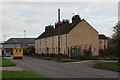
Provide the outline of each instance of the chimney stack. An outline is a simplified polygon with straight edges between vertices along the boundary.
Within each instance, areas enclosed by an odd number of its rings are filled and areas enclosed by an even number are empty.
[[[81,19],[79,15],[74,15],[72,18],[72,23],[75,23],[81,21]]]
[[[60,23],[60,9],[58,9],[58,23]]]
[[[50,25],[49,25],[45,27],[45,31],[50,31],[54,30],[54,26]]]

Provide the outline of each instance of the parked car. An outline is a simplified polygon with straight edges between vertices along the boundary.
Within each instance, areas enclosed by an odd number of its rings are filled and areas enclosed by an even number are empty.
[[[10,52],[6,52],[5,55],[5,57],[10,57]]]

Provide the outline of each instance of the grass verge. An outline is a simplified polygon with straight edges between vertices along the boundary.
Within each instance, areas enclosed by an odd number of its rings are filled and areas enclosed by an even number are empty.
[[[56,58],[48,57],[40,57],[40,59],[49,60],[56,60]]]
[[[4,66],[2,67],[7,66],[13,66],[17,65],[13,62],[5,58],[0,57],[0,66]]]
[[[99,68],[111,70],[116,71],[120,71],[120,63],[116,62],[106,62],[102,63],[97,63],[93,66],[96,68]]]
[[[58,60],[58,58],[48,57],[34,57],[33,55],[33,58],[36,58],[46,60],[54,60],[58,62],[73,62],[79,61],[78,60],[70,59],[62,59],[61,57],[59,61]]]
[[[76,62],[78,60],[68,59],[61,59],[57,62]]]
[[[17,80],[21,80],[25,79],[32,80],[52,80],[49,78],[47,78],[41,75],[39,75],[33,72],[23,71],[2,71],[2,76],[3,80],[10,80],[8,79]]]
[[[31,57],[39,59],[48,60],[56,60],[56,58],[49,57],[45,57],[33,56],[29,56]]]

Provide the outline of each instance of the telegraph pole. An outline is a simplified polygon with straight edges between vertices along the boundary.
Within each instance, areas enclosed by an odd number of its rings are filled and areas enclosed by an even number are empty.
[[[60,9],[58,9],[58,62],[60,59]]]

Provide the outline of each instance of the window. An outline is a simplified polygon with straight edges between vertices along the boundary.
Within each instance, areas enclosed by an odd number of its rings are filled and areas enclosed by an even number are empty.
[[[99,43],[102,44],[102,40],[99,40]]]
[[[21,52],[21,50],[18,51]]]
[[[64,42],[66,42],[66,37],[64,37]]]

